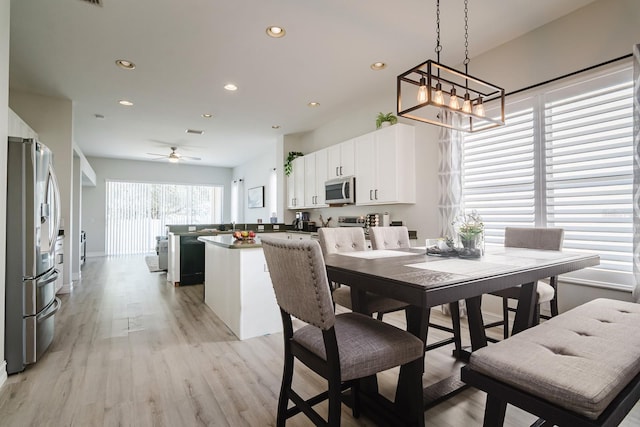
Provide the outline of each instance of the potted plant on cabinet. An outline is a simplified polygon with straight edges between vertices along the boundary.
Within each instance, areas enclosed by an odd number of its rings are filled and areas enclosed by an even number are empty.
[[[376,119],[376,128],[384,127],[392,125],[397,123],[397,117],[390,112],[386,114],[379,112]]]
[[[284,172],[286,176],[290,175],[292,171],[292,162],[295,158],[305,155],[301,152],[296,152],[292,151],[290,152],[289,152],[286,160],[284,164]]]

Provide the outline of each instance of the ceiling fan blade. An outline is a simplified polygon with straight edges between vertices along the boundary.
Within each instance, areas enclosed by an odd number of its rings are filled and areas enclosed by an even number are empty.
[[[181,160],[182,159],[186,159],[199,161],[202,159],[199,157],[188,156],[180,155]]]
[[[163,157],[167,157],[169,156],[165,154],[153,153],[145,153],[148,155],[157,156]]]

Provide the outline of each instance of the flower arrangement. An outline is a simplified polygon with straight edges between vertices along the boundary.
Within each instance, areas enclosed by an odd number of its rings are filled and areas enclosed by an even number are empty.
[[[459,215],[456,219],[453,224],[459,235],[462,240],[471,240],[476,238],[476,237],[484,232],[484,225],[480,216],[474,209],[470,214],[465,214]]]
[[[473,258],[482,256],[484,251],[484,225],[479,214],[475,210],[468,214],[464,214],[460,215],[454,220],[453,225],[458,234],[462,248],[459,253],[459,256]]]

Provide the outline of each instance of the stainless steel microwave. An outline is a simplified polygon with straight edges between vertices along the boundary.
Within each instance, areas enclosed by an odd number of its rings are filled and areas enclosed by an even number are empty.
[[[342,177],[330,180],[325,182],[325,203],[330,204],[351,204],[355,203],[355,176],[349,176],[347,177]]]

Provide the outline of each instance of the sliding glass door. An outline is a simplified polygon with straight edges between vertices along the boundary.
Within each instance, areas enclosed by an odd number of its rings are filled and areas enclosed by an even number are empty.
[[[115,255],[151,252],[155,250],[156,236],[165,235],[165,225],[170,224],[213,224],[222,222],[222,206],[223,186],[201,186],[112,181],[106,181],[106,255]]]

